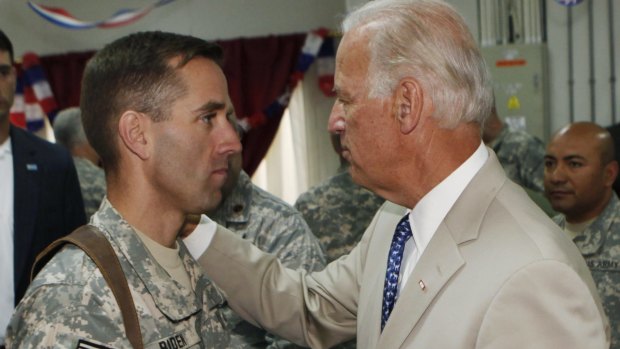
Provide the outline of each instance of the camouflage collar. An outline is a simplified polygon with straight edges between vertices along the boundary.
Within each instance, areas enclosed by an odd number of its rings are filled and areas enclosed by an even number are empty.
[[[599,253],[603,247],[614,223],[620,219],[620,201],[614,192],[606,207],[603,211],[590,226],[586,228],[584,232],[573,239],[583,256],[590,256]]]
[[[156,262],[133,228],[114,208],[105,197],[99,210],[92,216],[91,223],[100,229],[108,238],[119,255],[121,264],[130,284],[134,287],[141,287],[137,281],[131,279],[137,277],[142,282],[147,291],[152,297],[155,304],[160,311],[171,319],[176,321],[184,319],[198,312],[202,308],[199,304],[193,290],[188,289],[173,281],[166,271]],[[179,252],[189,274],[192,285],[196,285],[202,276],[200,269],[189,255],[184,245],[180,243],[181,247]],[[156,282],[164,280],[171,282]]]

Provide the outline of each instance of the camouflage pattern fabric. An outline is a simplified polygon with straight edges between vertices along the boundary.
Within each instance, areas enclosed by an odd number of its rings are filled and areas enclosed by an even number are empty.
[[[79,157],[73,157],[73,159],[77,172],[86,215],[89,219],[98,209],[106,193],[106,184],[104,171],[90,161]]]
[[[178,241],[180,248],[179,254],[189,275],[193,289],[187,289],[175,282],[150,254],[134,230],[109,203],[105,198],[100,208],[91,219],[91,223],[103,232],[116,252],[129,284],[138,315],[145,348],[227,348],[229,341],[229,334],[220,309],[226,301],[221,294],[206,277],[180,240]],[[24,298],[18,305],[7,330],[7,346],[11,348],[107,348],[131,348],[125,334],[121,314],[110,288],[92,260],[80,248],[68,245],[51,259],[32,282]]]
[[[544,192],[543,178],[544,174],[544,165],[545,147],[542,141],[535,137],[523,131],[510,131],[506,124],[498,137],[492,142],[489,145],[495,152],[508,177],[519,185],[530,189],[536,192]]]
[[[347,170],[329,179],[325,182],[300,195],[296,202],[295,206],[301,213],[313,232],[320,240],[326,252],[328,263],[348,253],[358,242],[377,211],[384,201],[382,198],[354,183]]]
[[[611,199],[601,214],[587,227],[583,233],[576,236],[573,240],[585,259],[594,279],[612,330],[612,349],[620,349],[620,201],[614,191]],[[564,229],[566,222],[564,215],[560,214],[554,217],[554,221]]]
[[[307,271],[315,271],[322,270],[325,265],[325,258],[319,242],[313,234],[299,212],[282,200],[254,185],[249,177],[245,172],[241,171],[237,184],[234,189],[219,206],[217,210],[209,214],[210,218],[219,224],[238,234],[242,238],[250,241],[263,251],[276,255],[285,267],[295,269],[303,269]],[[268,347],[272,348],[297,347],[289,342],[278,339],[245,321],[227,307],[225,312],[232,331],[230,348],[249,348]]]
[[[321,184],[300,195],[294,206],[299,210],[314,233],[319,239],[325,251],[329,262],[349,253],[358,242],[377,211],[384,201],[382,198],[354,183],[346,168],[340,168],[339,173]],[[356,348],[356,341],[352,340],[335,347],[339,349],[349,349]]]

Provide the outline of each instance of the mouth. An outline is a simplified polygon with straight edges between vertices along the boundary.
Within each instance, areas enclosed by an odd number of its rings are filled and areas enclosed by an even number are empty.
[[[566,190],[553,190],[548,193],[548,194],[550,198],[555,199],[561,199],[572,195],[573,193],[572,191]]]
[[[221,176],[226,177],[228,174],[228,167],[221,167],[216,169],[211,173],[216,176]]]

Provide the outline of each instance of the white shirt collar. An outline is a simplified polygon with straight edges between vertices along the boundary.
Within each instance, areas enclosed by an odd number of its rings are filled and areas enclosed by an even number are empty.
[[[452,173],[422,198],[418,203],[411,211],[409,217],[415,243],[420,255],[421,255],[441,223],[445,218],[452,207],[472,179],[485,163],[489,155],[484,143],[482,143],[473,154]]]
[[[11,139],[10,136],[1,144],[0,145],[0,158],[2,158],[7,155],[11,155],[12,153]]]

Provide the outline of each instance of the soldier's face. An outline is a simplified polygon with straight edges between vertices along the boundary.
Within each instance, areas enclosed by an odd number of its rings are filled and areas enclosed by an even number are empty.
[[[0,123],[8,122],[9,112],[14,100],[14,96],[16,84],[16,73],[11,61],[10,58],[9,52],[0,50]]]
[[[221,199],[221,189],[227,177],[229,158],[241,150],[241,145],[234,128],[229,120],[232,109],[227,91],[227,82],[221,69],[213,62],[204,58],[194,58],[178,71],[185,85],[185,94],[173,102],[169,120],[153,123],[154,158],[152,176],[152,181],[164,200],[187,213],[203,213],[217,205]]]
[[[548,145],[545,160],[544,183],[546,195],[554,210],[564,214],[569,222],[574,223],[584,222],[597,216],[603,210],[607,203],[608,194],[611,190],[612,179],[610,181],[608,165],[601,164],[601,152],[599,143],[589,138],[579,137],[569,134],[555,136]]]

